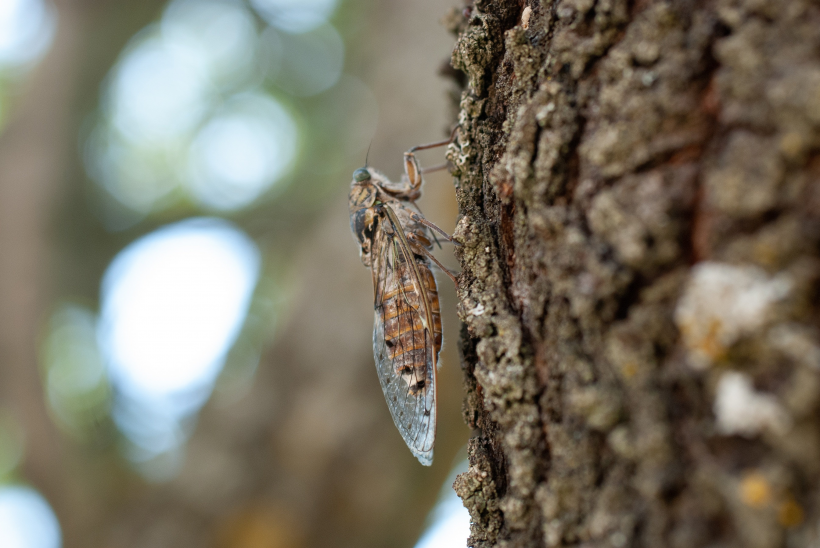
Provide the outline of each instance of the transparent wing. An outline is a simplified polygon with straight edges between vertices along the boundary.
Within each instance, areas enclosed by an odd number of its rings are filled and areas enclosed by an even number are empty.
[[[384,221],[388,226],[376,232],[372,267],[375,295],[375,315],[373,339],[374,357],[380,382],[394,422],[411,451],[424,466],[432,463],[436,426],[436,356],[429,328],[430,308],[426,290],[413,263],[416,259],[407,244],[400,227],[387,216]]]

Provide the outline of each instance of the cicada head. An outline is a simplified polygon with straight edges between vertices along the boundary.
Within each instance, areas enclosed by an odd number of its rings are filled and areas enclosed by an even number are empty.
[[[365,167],[356,170],[353,175],[349,197],[350,223],[352,231],[362,246],[363,253],[369,252],[369,244],[374,231],[377,217],[375,206],[378,192],[369,169]]]

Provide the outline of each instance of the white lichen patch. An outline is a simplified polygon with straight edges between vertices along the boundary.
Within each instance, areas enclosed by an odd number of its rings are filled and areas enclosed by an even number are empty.
[[[751,380],[746,374],[730,371],[723,373],[718,382],[713,410],[716,417],[717,430],[722,434],[752,437],[765,430],[778,434],[784,434],[791,426],[791,420],[788,414],[774,396],[755,390]]]
[[[760,268],[753,266],[737,266],[714,262],[703,262],[694,267],[689,281],[675,311],[675,321],[682,335],[683,341],[688,351],[689,362],[694,368],[704,369],[723,357],[730,346],[742,336],[755,333],[769,322],[773,305],[787,296],[792,288],[791,280],[783,275],[770,277]]]
[[[530,6],[526,6],[523,11],[521,17],[521,25],[524,30],[529,28],[530,19],[532,14],[532,9]]]

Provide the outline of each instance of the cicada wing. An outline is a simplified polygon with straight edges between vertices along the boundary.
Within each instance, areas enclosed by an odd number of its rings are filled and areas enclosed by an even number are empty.
[[[399,225],[388,218],[384,221],[392,224],[392,233],[380,231],[376,238],[372,267],[375,287],[375,315],[373,339],[374,357],[381,386],[395,424],[411,451],[424,466],[432,463],[436,429],[436,361],[433,334],[425,326],[432,325],[429,302],[426,289],[419,276],[414,257]]]

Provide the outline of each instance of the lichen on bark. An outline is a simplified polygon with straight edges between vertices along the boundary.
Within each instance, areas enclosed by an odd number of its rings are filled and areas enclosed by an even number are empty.
[[[807,0],[678,2],[609,0],[483,0],[450,17],[449,24],[459,32],[451,63],[470,80],[461,97],[457,138],[449,149],[461,215],[455,232],[462,269],[459,291],[466,396],[463,416],[476,433],[469,446],[470,468],[454,484],[473,518],[469,546],[748,546],[752,547],[807,546],[820,541],[820,338],[817,330],[820,218],[820,6]]]

